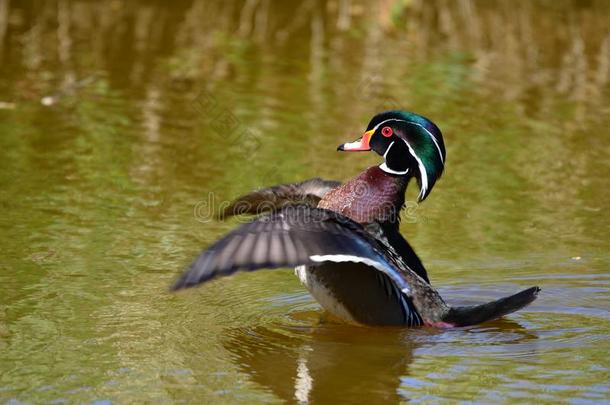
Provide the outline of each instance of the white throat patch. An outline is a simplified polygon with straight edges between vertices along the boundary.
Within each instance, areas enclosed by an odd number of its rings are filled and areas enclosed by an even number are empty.
[[[384,161],[379,167],[381,170],[387,173],[397,175],[403,175],[408,173],[409,169],[408,168],[404,171],[396,171],[388,167],[386,162]],[[383,156],[385,160],[391,148],[394,144],[396,142],[392,141],[386,150]]]
[[[409,168],[404,171],[397,171],[393,170],[387,166],[386,162],[385,162],[380,165],[379,166],[380,169],[385,172],[390,174],[399,175],[403,175],[408,173],[409,172]]]

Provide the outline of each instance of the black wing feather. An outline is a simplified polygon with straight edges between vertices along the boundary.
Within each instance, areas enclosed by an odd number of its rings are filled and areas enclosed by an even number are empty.
[[[409,286],[394,262],[384,254],[379,244],[360,225],[345,217],[332,211],[306,206],[289,206],[281,210],[240,226],[202,252],[177,281],[173,287],[174,290],[191,287],[217,277],[229,275],[239,270],[254,270],[264,268],[294,267],[300,265],[310,265],[318,263],[311,256],[339,255],[349,261],[363,261],[386,274],[401,289]]]

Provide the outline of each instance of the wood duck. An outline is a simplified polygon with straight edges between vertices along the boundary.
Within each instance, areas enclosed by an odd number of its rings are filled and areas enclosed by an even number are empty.
[[[373,151],[383,157],[383,164],[369,168],[344,184],[317,178],[294,184],[284,184],[253,192],[239,198],[224,210],[220,215],[252,214],[259,215],[252,221],[241,225],[203,251],[175,283],[173,290],[191,287],[240,270],[250,271],[265,268],[295,267],[297,276],[324,309],[345,322],[363,325],[389,325],[451,327],[472,325],[500,317],[520,309],[535,300],[540,290],[533,286],[514,295],[481,305],[460,307],[450,307],[431,285],[426,271],[418,257],[399,231],[399,213],[404,205],[406,188],[411,179],[415,178],[419,186],[418,201],[424,201],[444,170],[446,153],[442,133],[432,121],[415,113],[393,110],[374,115],[361,139],[338,146],[339,152]]]

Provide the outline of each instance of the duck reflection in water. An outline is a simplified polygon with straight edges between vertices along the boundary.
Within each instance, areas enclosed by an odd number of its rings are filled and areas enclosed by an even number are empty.
[[[278,398],[287,403],[388,403],[397,403],[402,400],[408,400],[409,387],[403,381],[409,374],[410,364],[417,358],[416,351],[447,340],[446,334],[463,334],[484,333],[476,327],[445,330],[431,328],[419,329],[406,329],[397,327],[377,328],[365,328],[325,320],[314,326],[286,325],[270,325],[238,328],[229,330],[223,345],[233,356],[241,371],[248,375],[252,381],[269,390]],[[535,338],[517,323],[503,319],[486,324],[482,345],[498,345],[498,339],[508,346],[507,351],[511,351],[512,346]],[[311,324],[315,314],[297,311],[293,316],[306,319],[303,325]],[[460,337],[456,336],[460,344],[464,343]]]

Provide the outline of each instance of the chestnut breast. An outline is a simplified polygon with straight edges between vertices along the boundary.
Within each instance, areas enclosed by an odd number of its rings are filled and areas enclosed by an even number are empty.
[[[364,224],[376,221],[382,221],[395,219],[399,215],[399,211],[403,204],[407,181],[404,177],[400,177],[387,174],[377,166],[372,166],[340,187],[330,191],[319,203],[318,207],[334,211],[346,216],[359,223]]]

